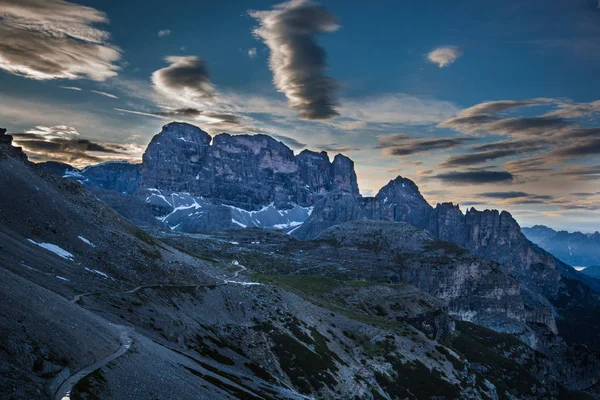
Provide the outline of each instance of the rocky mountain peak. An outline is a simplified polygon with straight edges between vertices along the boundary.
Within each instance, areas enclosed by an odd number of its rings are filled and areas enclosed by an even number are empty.
[[[399,198],[407,196],[415,197],[425,203],[427,203],[420,192],[418,186],[411,180],[402,176],[398,176],[386,184],[379,192],[376,196],[386,195],[390,201],[393,198]]]
[[[205,145],[209,145],[213,138],[207,133],[201,129],[191,124],[180,122],[171,122],[171,123],[164,125],[161,132],[154,137],[167,140],[172,139],[195,143],[201,143]]]
[[[341,154],[337,154],[334,158],[332,165],[333,185],[335,190],[339,190],[357,195],[359,194],[359,190],[357,182],[357,177],[354,168],[354,162],[349,158]]]

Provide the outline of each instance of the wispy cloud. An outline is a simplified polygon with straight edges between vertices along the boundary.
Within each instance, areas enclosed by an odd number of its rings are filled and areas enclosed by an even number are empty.
[[[171,31],[170,29],[162,29],[157,32],[157,36],[159,37],[163,37],[170,36],[172,32]]]
[[[1,0],[0,5],[0,18],[3,22],[0,26],[0,68],[10,73],[38,80],[88,78],[99,82],[116,75],[120,67],[116,64],[121,58],[121,50],[108,42],[110,36],[108,32],[92,27],[98,23],[108,23],[108,18],[104,13],[95,9],[60,0]]]
[[[337,83],[325,74],[326,66],[326,51],[316,43],[315,35],[336,31],[339,27],[337,18],[322,6],[309,0],[293,0],[276,5],[271,11],[252,11],[248,13],[260,23],[254,31],[255,35],[264,41],[271,51],[270,60],[270,67],[273,73],[275,87],[286,95],[289,104],[303,119],[327,119],[339,115],[335,108]]]
[[[78,87],[70,86],[61,86],[59,87],[67,90],[78,91],[82,91],[82,89]]]
[[[115,95],[105,92],[93,90],[89,91],[91,92],[102,96],[108,97],[113,99],[117,99],[120,98]]]
[[[254,47],[251,48],[247,50],[249,51],[247,53],[250,58],[256,58],[257,56],[257,49]]]
[[[427,57],[429,61],[436,64],[441,68],[446,67],[453,63],[463,54],[461,50],[457,47],[453,46],[443,46],[435,49],[428,53]]]

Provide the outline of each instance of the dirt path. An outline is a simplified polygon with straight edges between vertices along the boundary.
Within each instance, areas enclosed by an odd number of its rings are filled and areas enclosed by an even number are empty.
[[[109,324],[117,328],[120,332],[121,345],[115,352],[108,356],[91,364],[70,376],[60,385],[55,394],[54,399],[57,400],[67,400],[71,398],[70,396],[74,386],[83,378],[97,370],[107,365],[107,364],[121,356],[127,352],[133,343],[133,340],[130,334],[131,328],[120,325]]]
[[[91,364],[70,376],[60,385],[55,394],[54,400],[69,400],[74,386],[83,378],[106,365],[127,352],[133,343],[131,335],[132,328],[113,324],[107,321],[108,324],[117,328],[120,332],[121,345],[115,352],[108,356]],[[255,282],[242,282],[233,279],[238,278],[240,273],[248,269],[237,262],[233,263],[240,268],[229,278],[226,279],[213,277],[223,282],[219,283],[190,285],[166,284],[157,284],[141,285],[129,290],[118,292],[92,292],[79,294],[74,296],[71,302],[80,305],[84,297],[97,295],[118,294],[130,294],[145,289],[168,288],[192,288],[221,286],[229,284],[238,284],[246,286],[261,285],[261,283]]]

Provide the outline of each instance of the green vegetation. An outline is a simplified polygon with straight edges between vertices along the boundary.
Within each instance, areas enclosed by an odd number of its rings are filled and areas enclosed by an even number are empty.
[[[390,329],[402,335],[406,335],[412,332],[409,326],[404,322],[391,319],[381,315],[373,315],[361,309],[352,309],[330,294],[332,291],[346,287],[359,287],[380,286],[401,287],[404,285],[397,285],[365,281],[341,281],[320,275],[292,275],[278,276],[258,274],[254,274],[253,278],[260,281],[274,285],[295,293],[301,296],[307,300],[319,306],[341,314],[348,318],[374,326],[385,329]],[[376,314],[381,314],[381,309],[379,313],[375,310]]]

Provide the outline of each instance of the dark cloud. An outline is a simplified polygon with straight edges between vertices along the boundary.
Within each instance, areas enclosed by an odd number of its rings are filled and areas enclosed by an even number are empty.
[[[376,147],[382,149],[385,154],[393,156],[402,156],[438,150],[446,150],[461,146],[475,139],[472,138],[417,138],[404,134],[396,134],[394,135],[377,137],[380,144]]]
[[[337,84],[333,79],[324,74],[327,67],[325,50],[316,43],[315,36],[322,33],[332,32],[339,28],[337,18],[322,6],[309,0],[293,0],[275,6],[271,11],[250,11],[249,14],[259,22],[259,26],[254,30],[254,34],[268,46],[271,52],[269,64],[274,76],[273,81],[278,90],[284,93],[290,106],[297,111],[300,117],[306,119],[327,119],[339,115],[335,109]]]
[[[504,150],[512,150],[520,152],[528,152],[532,151],[541,150],[548,147],[549,143],[548,140],[540,138],[533,139],[529,139],[507,140],[498,141],[473,147],[472,149],[479,152],[493,151]]]
[[[444,182],[459,184],[482,184],[505,183],[509,183],[515,178],[510,172],[503,171],[479,170],[477,171],[464,171],[460,172],[454,171],[436,175],[435,178]]]
[[[595,138],[593,139],[581,140],[576,143],[569,146],[554,150],[551,154],[551,156],[566,157],[580,157],[600,154],[600,138]]]
[[[47,127],[39,126],[29,131],[22,133],[12,133],[16,145],[21,146],[32,161],[60,161],[79,166],[110,160],[138,160],[143,150],[141,146],[116,144],[90,141],[79,137],[79,133],[73,127],[63,126]]]
[[[169,66],[156,71],[152,75],[152,82],[157,91],[166,95],[171,98],[185,98],[189,100],[195,101],[211,99],[215,97],[215,89],[210,79],[203,60],[195,56],[171,56],[164,59],[171,64]]]
[[[458,155],[452,156],[439,165],[443,168],[450,168],[474,165],[489,162],[501,158],[515,155],[521,153],[516,150],[493,150],[491,151],[479,152],[468,154]]]
[[[212,112],[208,111],[204,111],[194,108],[180,108],[180,109],[160,111],[155,112],[152,114],[159,116],[173,118],[192,118],[205,117],[217,119],[221,122],[232,124],[237,124],[241,122],[238,116],[231,114]]]
[[[104,13],[95,9],[60,0],[0,0],[0,68],[11,73],[38,80],[61,79],[79,79],[84,77],[99,81],[115,76],[120,68],[116,64],[121,58],[120,49],[108,42],[110,35],[105,31],[92,27],[97,23],[107,23],[108,19]]]
[[[485,163],[498,159],[535,151],[548,147],[548,141],[544,139],[521,139],[517,140],[507,140],[471,147],[467,150],[472,150],[473,152],[449,157],[446,161],[440,164],[440,167],[445,168],[461,167]]]
[[[487,192],[478,194],[479,197],[491,198],[496,199],[527,199],[538,200],[542,201],[545,200],[549,200],[553,198],[553,196],[547,195],[542,195],[532,194],[524,192],[518,191],[509,191],[505,192]]]
[[[574,193],[571,193],[570,195],[578,197],[585,197],[594,196],[599,193],[591,192],[578,192]]]

